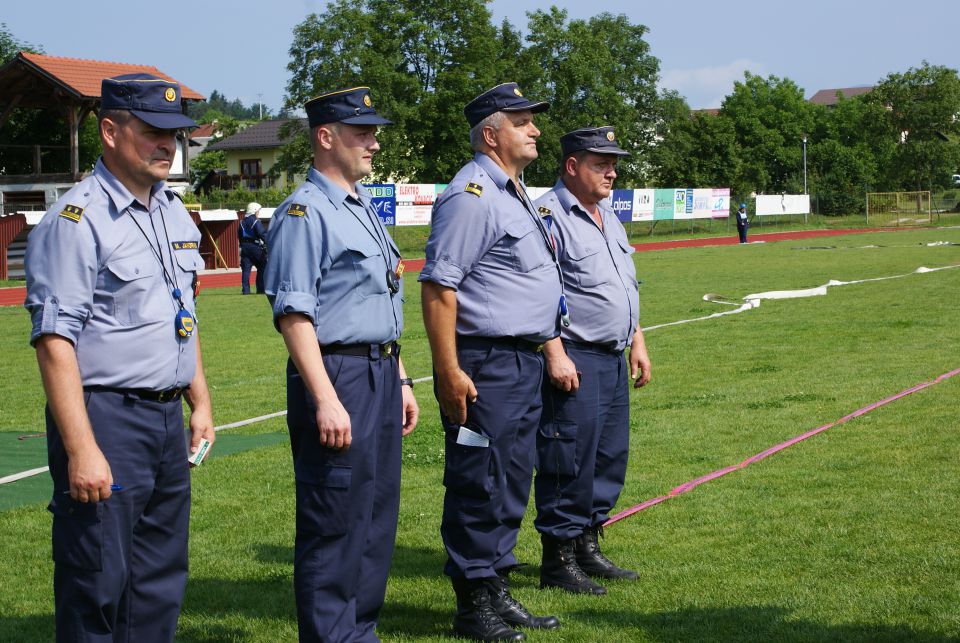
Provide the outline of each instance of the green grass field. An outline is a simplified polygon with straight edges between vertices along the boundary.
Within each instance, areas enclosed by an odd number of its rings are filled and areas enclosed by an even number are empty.
[[[537,613],[557,613],[563,624],[557,631],[527,633],[533,641],[960,641],[960,440],[960,375],[848,422],[746,468],[610,526],[603,548],[617,562],[640,571],[639,583],[611,583],[606,597],[579,597],[537,589],[539,543],[530,512],[521,532],[517,557],[530,564],[515,575],[516,596]],[[653,330],[646,337],[653,363],[653,383],[632,395],[631,464],[619,508],[626,508],[947,371],[960,367],[960,325],[957,318],[960,268],[829,289],[827,296],[769,302],[742,314]],[[292,585],[294,483],[283,418],[279,418],[218,434],[219,455],[193,473],[191,566],[178,641],[295,641],[296,621]],[[648,326],[727,310],[701,299],[708,291],[731,296],[909,273],[918,268],[960,264],[960,245],[926,245],[940,240],[960,244],[960,228],[943,228],[735,246],[643,252],[635,255],[641,284],[641,322]],[[404,476],[397,548],[379,633],[389,641],[448,641],[454,596],[441,572],[444,556],[438,532],[442,497],[442,440],[432,388],[426,382],[415,389],[423,413],[420,426],[404,443]],[[199,305],[207,378],[211,384],[217,425],[283,410],[285,352],[264,300],[221,290],[204,291]],[[47,476],[0,486],[0,641],[50,641],[53,635]],[[26,343],[30,321],[22,308],[0,308],[0,347],[6,366],[0,386],[0,476],[45,464],[43,438],[16,439],[43,430],[43,399],[32,351]],[[403,357],[411,377],[429,376],[430,359],[419,310],[419,286],[408,277]]]

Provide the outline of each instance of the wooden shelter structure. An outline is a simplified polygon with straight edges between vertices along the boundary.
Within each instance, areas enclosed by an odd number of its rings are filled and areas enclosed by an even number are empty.
[[[42,181],[54,182],[79,181],[81,177],[79,162],[79,128],[84,119],[99,108],[101,83],[103,79],[129,73],[147,73],[180,83],[182,102],[205,100],[202,95],[152,66],[50,56],[21,51],[0,70],[0,128],[2,128],[16,108],[57,110],[65,114],[69,133],[68,142],[70,167],[68,172],[44,173],[41,164],[43,147],[57,147],[33,144],[33,172],[25,175],[0,175],[0,185]],[[180,152],[183,161],[182,174],[184,178],[188,174],[187,157],[188,140],[184,136]]]

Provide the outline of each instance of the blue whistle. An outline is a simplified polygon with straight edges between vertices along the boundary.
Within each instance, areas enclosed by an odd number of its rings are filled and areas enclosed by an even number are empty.
[[[571,325],[571,321],[569,313],[565,295],[561,295],[559,302],[559,314],[561,322],[564,327],[568,327]]]

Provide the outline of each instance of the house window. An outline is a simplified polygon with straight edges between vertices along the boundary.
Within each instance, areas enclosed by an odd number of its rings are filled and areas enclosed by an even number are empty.
[[[240,171],[242,183],[249,189],[258,189],[260,186],[262,172],[261,159],[240,159]]]

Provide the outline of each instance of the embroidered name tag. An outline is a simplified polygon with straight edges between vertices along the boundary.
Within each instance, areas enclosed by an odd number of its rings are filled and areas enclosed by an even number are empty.
[[[464,191],[473,194],[478,197],[480,197],[483,191],[483,187],[476,183],[470,182],[465,186]]]
[[[300,217],[304,217],[306,213],[306,206],[301,204],[293,203],[288,207],[287,213],[288,215]]]
[[[171,244],[174,250],[196,250],[200,248],[198,242],[192,241],[172,241]]]
[[[66,205],[59,215],[59,216],[77,223],[81,220],[84,209],[73,205]]]

